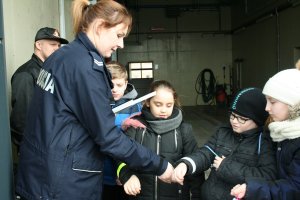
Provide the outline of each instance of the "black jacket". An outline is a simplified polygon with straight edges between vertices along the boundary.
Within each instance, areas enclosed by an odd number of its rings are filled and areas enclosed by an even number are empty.
[[[199,172],[206,170],[210,167],[214,160],[215,156],[208,148],[209,147],[219,156],[223,156],[227,157],[223,160],[218,169],[212,168],[209,176],[202,186],[201,191],[202,198],[208,200],[226,200],[224,199],[232,200],[233,196],[230,195],[230,191],[235,185],[244,183],[248,177],[263,177],[268,180],[276,179],[276,169],[275,150],[272,142],[269,136],[269,134],[263,133],[262,127],[246,131],[240,134],[234,133],[230,125],[220,127],[214,135],[209,139],[207,143],[191,156],[182,159],[188,166],[188,173]]]
[[[12,138],[15,144],[19,145],[22,139],[23,134],[25,126],[26,120],[27,111],[29,107],[32,98],[35,85],[41,68],[43,64],[42,60],[38,59],[40,58],[34,54],[33,54],[30,60],[18,68],[11,78],[11,83],[12,91],[11,102],[12,108],[10,118],[10,122],[11,128]]]
[[[141,116],[135,117],[148,128],[129,128],[126,132],[128,136],[129,136],[146,147],[152,150],[165,159],[169,161],[172,165],[181,158],[194,152],[197,148],[197,144],[193,134],[192,126],[190,124],[182,122],[182,115],[179,109],[174,108],[172,115],[167,119],[158,119],[153,116],[148,108],[143,108]],[[121,171],[120,175],[120,179],[123,184],[134,174],[137,175],[141,183],[141,193],[131,199],[148,200],[160,200],[183,199],[190,199],[190,191],[192,192],[193,198],[191,199],[199,199],[199,195],[200,187],[204,180],[204,175],[203,173],[196,175],[187,177],[183,187],[178,184],[172,183],[173,184],[168,184],[161,181],[155,176],[131,170],[125,166]]]

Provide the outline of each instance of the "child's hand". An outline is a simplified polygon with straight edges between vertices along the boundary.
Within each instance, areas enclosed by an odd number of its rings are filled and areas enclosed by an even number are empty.
[[[141,189],[140,181],[139,180],[137,176],[136,175],[132,175],[129,180],[125,183],[123,187],[124,187],[124,192],[125,190],[126,194],[130,195],[134,195],[134,196],[140,193]]]
[[[235,186],[231,189],[231,195],[236,197],[237,199],[241,199],[245,196],[246,190],[246,185],[245,183],[243,184],[239,185],[241,184],[239,184]]]
[[[218,169],[220,165],[224,158],[225,160],[225,158],[223,155],[222,158],[218,156],[216,156],[213,164],[213,168],[214,166],[216,170]]]
[[[182,185],[183,185],[184,177],[187,171],[187,167],[185,163],[180,163],[174,170],[173,179],[172,177],[172,182],[176,182]]]

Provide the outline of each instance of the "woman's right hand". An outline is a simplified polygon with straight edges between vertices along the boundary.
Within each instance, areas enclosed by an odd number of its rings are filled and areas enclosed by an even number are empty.
[[[123,187],[124,187],[124,192],[125,190],[126,194],[130,195],[134,195],[135,196],[140,193],[141,189],[141,187],[139,179],[136,175],[132,175],[129,180],[125,183]]]
[[[183,185],[184,179],[184,177],[187,171],[187,165],[184,163],[180,163],[174,170],[173,178],[173,182],[176,182],[182,185]]]

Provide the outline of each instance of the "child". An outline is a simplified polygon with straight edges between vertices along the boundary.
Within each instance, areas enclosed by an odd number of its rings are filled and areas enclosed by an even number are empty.
[[[201,187],[201,195],[203,199],[208,200],[226,200],[224,199],[232,200],[233,196],[230,195],[230,191],[233,186],[239,183],[243,183],[247,177],[263,177],[269,180],[275,179],[276,173],[276,165],[274,152],[272,143],[268,134],[264,133],[264,124],[268,116],[267,112],[264,109],[266,104],[266,100],[260,89],[254,88],[246,88],[238,93],[234,99],[230,108],[230,125],[221,126],[202,148],[195,153],[187,157],[182,158],[180,163],[176,168],[174,174],[175,181],[182,182],[185,174],[192,174],[196,172],[201,172],[208,169],[212,164],[212,168],[208,178]]]
[[[128,83],[128,75],[125,67],[119,63],[112,61],[106,65],[111,74],[114,87],[111,91],[114,99],[111,104],[113,108],[118,106],[124,103],[137,97],[137,92],[134,87],[134,86]],[[103,192],[103,200],[127,200],[126,195],[122,187],[116,183],[116,164],[108,155],[104,161],[104,169]],[[141,111],[141,104],[137,104],[121,111],[116,114],[115,123],[119,128],[121,125],[126,118],[133,114]]]
[[[300,71],[297,69],[288,69],[278,73],[268,80],[262,92],[267,96],[267,104],[266,109],[269,113],[273,121],[269,125],[270,132],[272,140],[277,143],[277,165],[280,179],[270,182],[264,179],[246,179],[246,184],[237,185],[232,189],[231,194],[239,198],[254,199],[293,200],[299,199],[300,193]]]
[[[195,151],[197,147],[197,144],[194,137],[191,125],[182,121],[182,113],[181,113],[179,100],[176,92],[172,85],[168,82],[162,80],[153,82],[150,89],[150,92],[156,91],[156,95],[145,102],[140,116],[136,116],[131,120],[136,120],[146,127],[145,128],[133,127],[129,127],[126,132],[126,134],[146,147],[153,150],[159,155],[173,164],[182,157]],[[189,177],[189,179],[183,187],[176,184],[167,184],[159,181],[156,176],[129,169],[123,162],[119,167],[117,172],[121,181],[124,185],[125,192],[130,195],[137,195],[133,197],[129,199],[142,199],[144,200],[158,198],[161,200],[184,198],[182,199],[190,199],[190,190],[193,196],[193,199],[198,199],[196,192],[199,192],[200,185],[204,180],[204,173],[199,174],[198,177]],[[129,121],[128,119],[125,123]],[[196,181],[192,183],[191,181]]]

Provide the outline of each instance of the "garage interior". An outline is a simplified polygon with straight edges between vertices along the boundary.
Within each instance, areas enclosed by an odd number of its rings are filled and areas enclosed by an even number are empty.
[[[172,83],[179,95],[183,108],[184,119],[192,124],[197,141],[201,146],[214,131],[218,125],[228,120],[227,109],[232,98],[237,91],[245,87],[263,87],[267,79],[282,69],[293,68],[300,55],[300,0],[184,0],[116,0],[128,8],[133,16],[133,26],[130,34],[125,40],[125,48],[117,51],[111,59],[116,60],[126,66],[130,74],[129,81],[135,85],[140,95],[146,94],[150,81],[163,79]],[[1,179],[0,188],[1,199],[11,199],[12,181],[13,146],[10,142],[10,133],[9,122],[11,87],[10,82],[11,76],[18,67],[30,58],[33,50],[34,35],[39,28],[45,26],[56,27],[60,29],[61,35],[70,41],[74,40],[70,11],[72,0],[44,0],[40,1],[32,0],[21,1],[15,0],[1,0],[1,25],[0,32],[1,46],[0,101],[1,105],[0,116],[1,137],[0,154],[0,175]],[[140,71],[136,73],[139,69],[130,68],[132,63],[141,65]],[[94,4],[97,0],[89,0]]]

